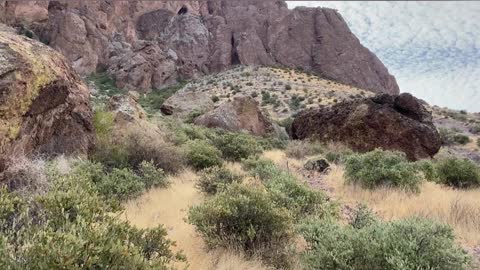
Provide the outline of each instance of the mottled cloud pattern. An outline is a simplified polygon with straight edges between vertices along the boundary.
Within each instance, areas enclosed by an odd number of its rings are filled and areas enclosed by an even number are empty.
[[[397,79],[402,92],[409,92],[423,99],[432,104],[458,109],[480,112],[480,2],[339,2],[297,1],[288,3],[291,8],[298,6],[307,6],[314,7],[319,6],[337,9],[342,15],[361,42],[378,56]]]

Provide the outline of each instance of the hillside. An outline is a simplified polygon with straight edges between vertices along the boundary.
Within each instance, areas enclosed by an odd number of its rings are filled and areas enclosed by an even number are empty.
[[[361,97],[368,97],[374,95],[372,92],[353,87],[333,81],[321,78],[313,74],[295,70],[282,68],[241,66],[227,71],[203,77],[203,78],[189,82],[181,89],[176,94],[195,91],[193,92],[200,92],[206,95],[211,99],[216,100],[215,106],[230,101],[235,97],[240,96],[252,96],[270,116],[275,120],[282,120],[290,117],[301,110],[321,106],[326,106]],[[155,92],[150,95],[155,97]],[[193,103],[198,101],[192,100]]]

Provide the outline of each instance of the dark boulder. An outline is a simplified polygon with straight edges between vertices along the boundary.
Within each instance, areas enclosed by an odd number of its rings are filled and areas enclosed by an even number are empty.
[[[395,96],[385,94],[376,97],[340,103],[331,107],[325,107],[300,113],[293,122],[291,136],[295,139],[315,138],[325,142],[331,141],[344,143],[355,151],[364,152],[379,148],[387,150],[396,150],[404,152],[410,160],[415,160],[430,157],[436,154],[441,146],[441,139],[432,121],[432,116],[418,99],[407,93]]]

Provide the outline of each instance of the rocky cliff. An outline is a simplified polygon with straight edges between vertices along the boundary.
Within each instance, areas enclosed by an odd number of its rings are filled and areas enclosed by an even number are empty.
[[[85,154],[92,148],[94,141],[94,132],[92,122],[92,114],[89,102],[89,91],[64,58],[64,57],[54,50],[38,42],[14,33],[13,29],[0,25],[0,168],[0,172],[8,159],[18,156],[37,154]]]
[[[87,1],[73,0],[69,1],[0,1],[0,21],[17,27],[20,32],[38,39],[66,55],[79,73],[84,74],[105,70],[115,78],[119,87],[134,89],[160,88],[181,79],[188,79],[223,70],[238,64],[280,65],[310,71],[329,79],[377,92],[398,93],[399,89],[395,79],[374,54],[360,44],[340,15],[334,10],[322,8],[297,8],[290,11],[282,0],[204,1],[123,1],[101,0]]]

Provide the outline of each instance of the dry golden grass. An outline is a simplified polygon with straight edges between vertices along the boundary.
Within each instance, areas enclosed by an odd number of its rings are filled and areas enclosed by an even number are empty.
[[[241,253],[219,249],[208,252],[203,240],[195,231],[194,226],[185,222],[186,215],[189,207],[201,203],[204,198],[195,187],[195,181],[198,176],[193,172],[188,170],[176,176],[168,178],[172,185],[167,189],[152,189],[139,198],[131,201],[125,204],[125,213],[123,217],[139,228],[149,228],[154,227],[160,224],[164,224],[167,229],[169,238],[175,241],[177,245],[174,249],[175,251],[182,250],[187,257],[189,269],[202,270],[259,270],[268,269],[256,260],[246,260]],[[236,170],[240,170],[239,166],[234,164],[228,164],[229,168]],[[188,265],[184,263],[178,263],[174,265],[180,269]]]
[[[461,190],[453,189],[429,182],[425,182],[422,186],[420,194],[410,194],[398,190],[386,188],[381,188],[373,190],[368,190],[355,186],[346,184],[343,175],[343,168],[339,166],[334,166],[325,179],[326,183],[333,188],[333,196],[345,203],[353,205],[360,203],[366,204],[370,207],[381,217],[386,220],[393,220],[408,217],[425,217],[449,224],[453,227],[458,238],[461,243],[471,247],[480,245],[480,189],[468,190]]]

